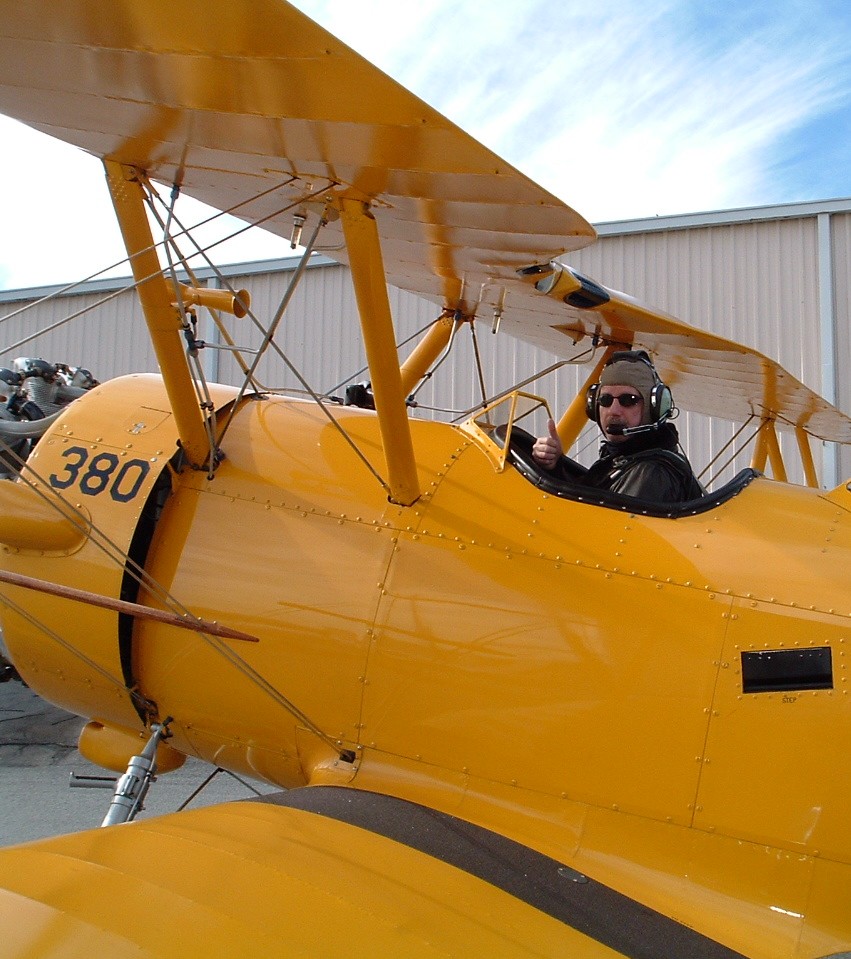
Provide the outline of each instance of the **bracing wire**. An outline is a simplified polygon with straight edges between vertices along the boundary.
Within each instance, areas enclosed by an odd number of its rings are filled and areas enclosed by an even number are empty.
[[[485,399],[482,403],[460,412],[453,422],[459,422],[469,417],[480,410],[497,402],[512,393],[555,372],[565,366],[579,363],[587,356],[593,354],[595,349],[591,348],[573,358],[559,361],[490,397]]]
[[[217,447],[214,432],[214,415],[215,409],[203,369],[198,357],[198,351],[193,345],[195,341],[193,323],[186,310],[176,269],[173,258],[173,251],[181,252],[171,240],[170,226],[180,189],[176,184],[172,191],[169,213],[164,229],[164,246],[177,306],[181,316],[182,327],[187,339],[186,355],[191,377],[199,405],[203,413],[203,423],[209,449],[208,460],[208,475],[211,479],[215,468]]]
[[[68,293],[127,263],[129,258],[125,256],[108,266],[85,278],[78,280],[52,291],[44,296],[0,317],[1,324],[36,307]],[[227,209],[215,212],[190,228],[182,226],[175,238],[186,237],[191,238],[191,231],[206,227],[225,216],[236,214],[238,210],[292,183],[297,178],[291,177],[284,182],[275,184],[267,189],[240,201]],[[217,246],[233,239],[255,226],[259,226],[278,215],[280,211],[275,211],[265,217],[250,222],[210,244],[203,250],[196,245],[196,253],[203,254]],[[86,308],[83,312],[94,309],[99,303]],[[75,314],[61,321],[66,322],[79,314]],[[48,330],[41,330],[39,333],[52,331],[53,327]],[[138,284],[130,284],[127,289]],[[154,249],[160,245],[155,243]],[[329,181],[330,186],[334,181]]]
[[[733,462],[738,454],[746,449],[759,433],[762,426],[758,425],[751,435],[737,448],[734,449],[732,453],[716,472],[712,476],[708,481],[706,485],[711,485]],[[723,453],[741,434],[750,422],[755,418],[755,413],[751,415],[733,436],[707,465],[698,478],[701,478],[720,457]]]
[[[368,372],[369,366],[364,366],[347,377],[326,391],[323,396],[327,397],[331,396],[348,383]],[[432,320],[403,340],[396,344],[397,351],[401,349],[413,340],[419,337],[428,329],[442,317],[438,317],[436,320]]]
[[[17,309],[0,317],[0,325],[11,319],[61,296],[65,295],[128,262],[128,257],[124,258],[101,270],[83,279],[75,281],[60,288],[56,289],[34,301],[28,302]],[[73,317],[66,317],[62,322],[66,322]],[[94,307],[87,307],[84,312]]]
[[[273,350],[310,396],[343,439],[386,493],[390,492],[389,485],[338,421],[321,396],[311,386],[305,377],[274,340],[274,333],[305,269],[321,229],[327,222],[323,214],[307,246],[269,329],[263,326],[249,307],[247,314],[256,327],[265,335],[263,343],[250,367],[242,363],[244,381],[236,401],[232,403],[229,415],[215,442],[220,446],[224,435],[231,423],[241,399],[250,383],[257,389],[254,376],[260,358],[267,348]],[[210,264],[220,279],[231,292],[235,292],[226,279],[214,265]],[[199,247],[189,231],[183,230],[200,254],[206,256],[206,252]],[[293,201],[288,208],[298,206],[303,200]],[[163,202],[155,191],[151,191],[153,196]],[[180,225],[180,221],[174,215],[173,220]],[[162,224],[162,220],[157,216],[158,221]]]
[[[20,457],[0,437],[0,447],[21,465],[21,478],[61,515],[83,533],[88,535],[90,540],[109,560],[127,572],[140,585],[145,587],[170,610],[184,617],[194,618],[193,614],[163,586],[138,564],[99,528],[89,525],[89,520],[56,490],[48,485],[32,466]],[[258,672],[242,657],[219,638],[199,629],[196,634],[217,653],[322,741],[336,750],[340,743],[324,732],[298,707]],[[77,647],[60,637],[44,624],[38,622],[29,614],[25,614],[28,621],[88,665],[93,662]],[[99,666],[94,664],[98,672],[139,701],[139,694]],[[0,601],[12,606],[12,601],[0,592]],[[24,476],[25,471],[35,478],[35,483]],[[46,494],[47,489],[53,497]]]
[[[0,348],[0,356],[11,353],[41,336],[55,331],[67,323],[84,315],[122,295],[139,284],[131,282],[120,289],[112,292],[93,303],[63,318],[48,326],[39,329],[8,346]],[[45,297],[15,312],[19,314],[33,308],[51,298]],[[3,319],[10,318],[11,314],[7,314]]]
[[[745,430],[756,415],[752,413],[744,423],[738,428],[730,439],[719,449],[715,455],[706,465],[699,475],[699,479],[703,477],[714,465],[717,461]],[[732,459],[730,459],[720,468],[719,473],[726,469]],[[744,449],[753,437],[753,436],[743,445]],[[738,455],[739,450],[736,450],[732,456]],[[712,479],[716,478],[718,474],[717,472]]]
[[[307,266],[308,261],[320,231],[327,222],[324,213],[319,218],[294,274],[289,283],[276,312],[264,334],[264,338],[239,390],[238,394],[220,434],[220,441],[230,426],[238,405],[253,378],[259,363],[269,346],[274,340],[274,336],[287,308]],[[310,389],[309,384],[286,358],[282,357],[287,362],[288,366],[306,388]]]
[[[270,188],[237,203],[223,211],[219,211],[190,228],[178,223],[180,230],[171,239],[187,238],[193,243],[196,252],[190,256],[202,255],[208,266],[212,267],[221,281],[227,282],[206,254],[212,249],[235,238],[255,226],[259,226],[278,215],[281,211],[275,211],[262,218],[253,221],[202,248],[193,240],[192,231],[209,225],[224,216],[234,214],[244,206],[291,183],[296,178],[291,178],[284,183],[277,183]],[[120,289],[114,291],[47,327],[41,328],[10,345],[0,349],[0,356],[9,354],[41,336],[54,331],[69,322],[98,308],[152,278],[156,273],[137,282],[128,282]],[[127,256],[91,276],[53,291],[41,298],[0,317],[0,324],[64,294],[112,270],[128,261]],[[159,199],[159,195],[148,185],[148,192]],[[142,252],[160,248],[159,242]],[[163,221],[157,217],[161,227]],[[149,209],[154,209],[149,201]]]
[[[408,406],[418,407],[421,405],[414,401],[420,391],[434,376],[451,354],[454,344],[457,332],[462,321],[456,319],[450,332],[450,336],[446,346],[437,360],[421,379],[419,383],[407,399]],[[434,409],[434,408],[423,407],[421,408]]]
[[[45,635],[82,662],[90,669],[116,688],[128,694],[140,708],[144,711],[149,704],[139,692],[127,686],[124,682],[98,663],[89,657],[78,647],[66,640],[55,631],[39,620],[23,607],[0,591],[0,602],[28,622],[37,630]]]
[[[478,339],[474,320],[470,320],[470,326],[475,362],[477,376],[481,393],[481,396],[483,405],[487,405],[487,390],[479,347]]]
[[[245,787],[249,791],[260,797],[262,793],[245,780],[223,767],[217,766],[192,792],[178,807],[176,811],[180,812],[184,809],[221,773],[225,773]]]

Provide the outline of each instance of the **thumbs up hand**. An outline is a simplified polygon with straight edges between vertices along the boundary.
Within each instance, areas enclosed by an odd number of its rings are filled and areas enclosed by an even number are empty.
[[[549,419],[547,425],[548,435],[536,439],[532,449],[533,458],[541,465],[547,469],[553,469],[563,453],[563,447],[557,432],[555,423],[553,419]]]

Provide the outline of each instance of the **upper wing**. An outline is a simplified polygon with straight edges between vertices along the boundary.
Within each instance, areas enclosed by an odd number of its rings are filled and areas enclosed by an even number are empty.
[[[82,0],[1,1],[0,13],[0,111],[96,155],[140,167],[165,184],[178,183],[191,195],[289,238],[293,211],[309,212],[327,189],[348,190],[377,203],[390,283],[448,300],[478,296],[478,288],[494,276],[582,247],[596,237],[593,228],[575,212],[528,179],[283,0],[152,0],[141,5],[130,0],[114,0],[106,17],[100,5]],[[332,223],[322,242],[333,248],[342,245],[341,231]]]
[[[851,443],[851,420],[758,352],[696,329],[606,290],[606,303],[570,302],[544,295],[517,272],[582,247],[595,237],[592,227],[571,209],[528,179],[282,0],[112,0],[108,15],[92,0],[0,0],[0,111],[101,157],[137,166],[164,183],[178,183],[191,195],[286,237],[291,236],[294,212],[316,217],[327,194],[358,196],[370,201],[379,227],[388,282],[466,313],[499,310],[504,331],[563,357],[585,351],[591,338],[649,349],[682,408],[741,421],[756,413],[826,440]],[[342,262],[347,258],[339,224],[330,223],[322,247]]]

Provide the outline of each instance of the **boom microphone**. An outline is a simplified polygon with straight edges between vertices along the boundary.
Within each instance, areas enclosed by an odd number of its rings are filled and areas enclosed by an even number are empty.
[[[606,432],[613,436],[623,436],[628,437],[658,430],[669,419],[675,418],[675,412],[679,411],[673,406],[669,411],[658,420],[653,423],[631,427],[625,427],[617,424],[613,424],[607,428]]]
[[[625,427],[615,424],[607,427],[606,432],[613,436],[631,436],[657,430],[662,425],[662,421],[654,423],[633,427]]]

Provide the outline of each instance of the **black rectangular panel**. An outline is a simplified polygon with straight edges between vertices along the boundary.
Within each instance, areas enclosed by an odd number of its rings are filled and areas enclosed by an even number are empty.
[[[745,652],[741,653],[742,663],[743,687],[745,693],[825,689],[833,688],[831,647],[812,648]]]

